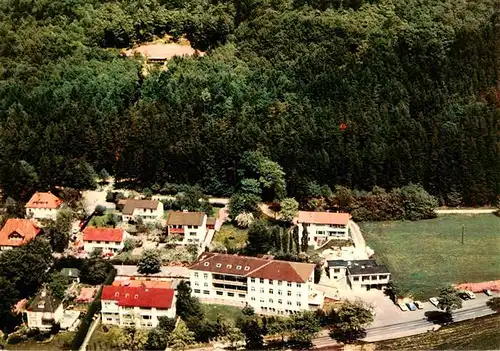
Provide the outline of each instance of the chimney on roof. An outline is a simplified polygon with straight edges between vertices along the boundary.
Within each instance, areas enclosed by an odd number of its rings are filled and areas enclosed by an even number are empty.
[[[41,292],[41,297],[45,297],[46,295],[46,291],[44,288]]]

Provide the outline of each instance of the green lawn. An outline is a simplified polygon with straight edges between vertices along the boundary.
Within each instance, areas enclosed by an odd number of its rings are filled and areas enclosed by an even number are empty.
[[[91,337],[88,343],[87,348],[88,351],[97,351],[118,350],[111,347],[108,333],[103,330],[103,324],[99,323]]]
[[[33,339],[23,342],[15,344],[7,344],[5,349],[12,350],[70,350],[72,341],[75,333],[73,332],[60,332],[55,335],[53,339],[45,341],[39,342]]]
[[[403,338],[377,342],[376,344],[376,350],[500,350],[500,314],[493,315],[453,324],[442,328],[435,332],[427,333]]]
[[[219,316],[220,316],[222,320],[233,323],[234,324],[237,319],[241,316],[243,316],[241,308],[232,306],[225,305],[211,304],[201,304],[203,312],[207,319],[212,321],[216,321]]]
[[[228,246],[235,249],[239,249],[245,247],[248,236],[248,229],[240,229],[236,227],[231,224],[223,224],[219,232],[216,232],[213,241],[214,244],[217,243],[224,246]]]
[[[426,298],[436,294],[436,287],[451,283],[478,282],[500,279],[500,218],[494,215],[486,215],[453,215],[441,216],[436,219],[412,222],[408,221],[376,222],[361,223],[360,226],[368,246],[375,250],[375,255],[378,261],[387,265],[392,274],[393,279],[404,289],[410,291],[417,297]],[[465,225],[465,244],[461,244],[462,225]]]

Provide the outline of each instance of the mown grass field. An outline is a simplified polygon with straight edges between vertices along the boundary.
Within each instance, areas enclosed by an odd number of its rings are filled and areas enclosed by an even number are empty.
[[[377,350],[477,350],[500,350],[500,314],[496,314],[472,320],[456,323],[442,328],[437,331],[398,339],[382,341],[375,344]]]
[[[375,250],[375,255],[378,261],[387,265],[394,279],[402,289],[412,292],[416,297],[427,298],[436,294],[436,288],[446,284],[468,282],[479,282],[500,279],[500,218],[494,215],[484,214],[480,215],[451,215],[441,216],[435,219],[413,222],[407,221],[373,222],[359,223],[368,246]],[[461,242],[462,225],[465,225],[465,238],[463,246]]]

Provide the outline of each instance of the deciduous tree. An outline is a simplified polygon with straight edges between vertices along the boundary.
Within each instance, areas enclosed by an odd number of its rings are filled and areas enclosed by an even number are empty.
[[[345,301],[337,310],[330,312],[334,315],[330,317],[333,323],[332,326],[331,337],[342,342],[349,343],[364,337],[366,335],[365,328],[367,325],[373,321],[373,308],[359,300],[354,302],[350,301]]]
[[[438,299],[439,301],[438,308],[444,311],[449,314],[454,310],[462,307],[462,300],[459,295],[459,292],[452,286],[446,286],[439,289],[440,293]]]
[[[156,250],[144,250],[141,258],[138,263],[138,271],[142,274],[152,274],[160,272],[161,268],[161,262],[162,264],[161,258],[159,254]]]
[[[291,198],[285,198],[280,202],[280,206],[281,208],[279,214],[281,220],[291,223],[298,213],[299,205],[297,201],[295,199]]]

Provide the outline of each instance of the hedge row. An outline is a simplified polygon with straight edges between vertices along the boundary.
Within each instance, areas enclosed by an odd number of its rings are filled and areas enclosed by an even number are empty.
[[[72,342],[72,350],[79,350],[85,338],[92,323],[95,313],[99,313],[101,308],[100,300],[102,291],[102,285],[96,295],[80,325],[78,330],[75,335]],[[111,285],[115,278],[117,273],[116,269],[112,268],[109,273],[105,280],[103,285]]]

